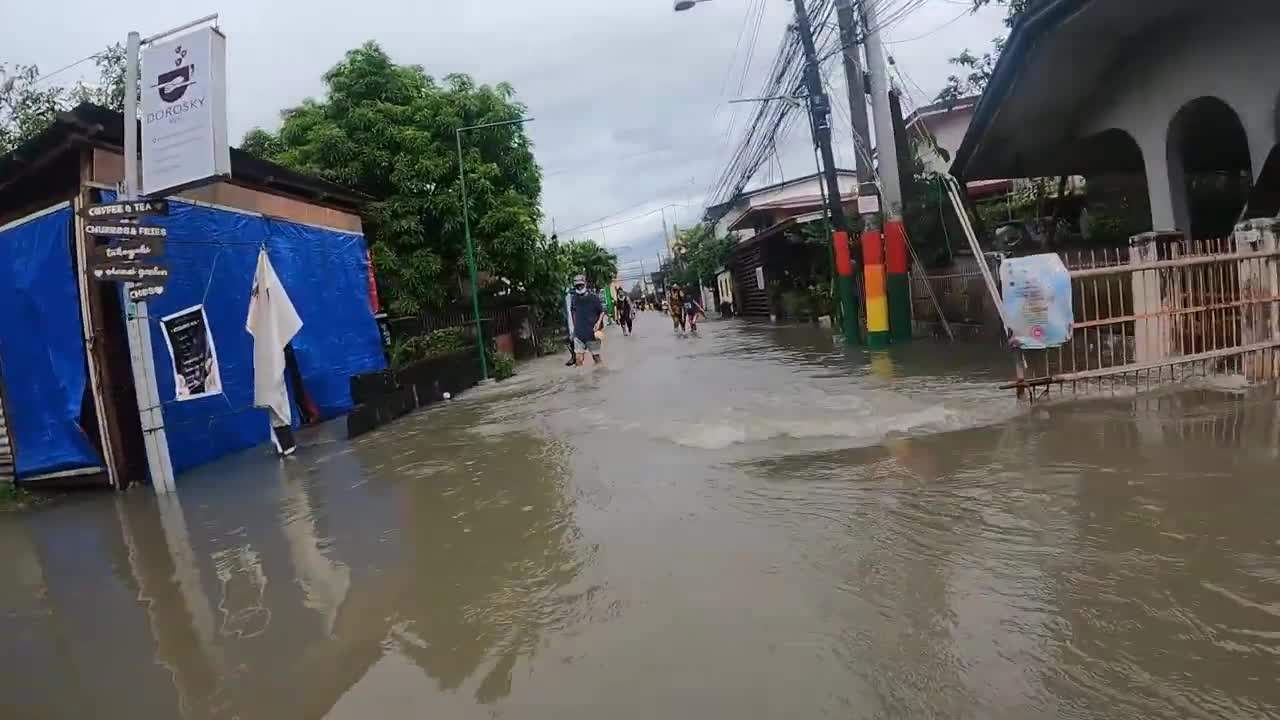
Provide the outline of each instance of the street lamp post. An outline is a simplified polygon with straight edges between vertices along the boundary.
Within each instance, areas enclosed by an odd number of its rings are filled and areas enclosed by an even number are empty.
[[[470,280],[476,339],[482,374],[482,383],[489,379],[480,312],[478,288],[478,277],[474,246],[470,230],[468,206],[465,178],[465,169],[461,137],[463,132],[486,128],[519,124],[531,122],[534,118],[522,118],[515,120],[503,121],[462,127],[455,129],[455,135],[459,166],[459,173],[467,259]]]

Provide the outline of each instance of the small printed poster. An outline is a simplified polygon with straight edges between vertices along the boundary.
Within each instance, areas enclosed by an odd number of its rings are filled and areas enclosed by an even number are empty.
[[[1050,253],[1018,258],[1007,258],[1001,263],[1000,270],[1004,310],[1014,346],[1026,349],[1043,349],[1061,346],[1071,339],[1074,321],[1071,280],[1069,272],[1057,254]]]
[[[182,401],[195,399],[223,393],[215,346],[202,305],[197,305],[161,318],[166,343],[172,359],[175,384],[175,400]]]
[[[765,282],[764,267],[756,267],[755,273],[757,288],[761,290],[765,290]]]

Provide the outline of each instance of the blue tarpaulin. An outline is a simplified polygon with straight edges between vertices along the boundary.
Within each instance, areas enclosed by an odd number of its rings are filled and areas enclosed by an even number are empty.
[[[164,294],[148,302],[154,357],[173,467],[176,473],[270,440],[266,411],[253,408],[253,339],[245,327],[258,251],[263,244],[304,325],[292,344],[305,387],[325,420],[351,410],[350,376],[386,367],[379,333],[370,303],[366,245],[363,236],[170,200],[170,215],[146,220],[169,228],[165,260],[171,276]],[[223,385],[223,395],[175,402],[172,364],[158,318],[203,303],[214,342]]]
[[[71,255],[71,209],[68,205],[0,232],[0,333],[0,366],[3,370],[9,425],[15,452],[15,469],[19,478],[72,469],[102,466],[100,457],[79,424],[87,376],[78,286]]]

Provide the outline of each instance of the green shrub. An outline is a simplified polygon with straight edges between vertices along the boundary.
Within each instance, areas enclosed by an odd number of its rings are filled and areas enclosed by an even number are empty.
[[[549,333],[543,336],[540,345],[541,354],[546,355],[556,354],[564,351],[566,346],[564,337]]]
[[[494,353],[492,360],[492,373],[495,380],[500,381],[510,378],[515,374],[515,362],[514,358],[511,354],[503,352]]]
[[[390,359],[393,367],[401,367],[420,360],[451,354],[465,350],[470,342],[462,328],[446,328],[422,335],[399,338],[394,341],[390,350]]]
[[[431,357],[459,352],[467,348],[469,342],[465,332],[462,328],[446,328],[429,333],[423,337],[425,342],[426,356]]]
[[[41,504],[43,499],[9,482],[0,481],[0,512],[25,510]]]

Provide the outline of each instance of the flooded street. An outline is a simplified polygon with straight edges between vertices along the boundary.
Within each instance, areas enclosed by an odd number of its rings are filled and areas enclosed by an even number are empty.
[[[11,718],[814,718],[1280,718],[1280,415],[1274,395],[1205,386],[1130,398],[1022,407],[996,385],[1009,377],[1009,356],[981,348],[923,343],[874,355],[840,349],[818,328],[709,323],[699,338],[675,338],[666,319],[647,312],[630,339],[610,330],[604,368],[575,371],[554,356],[521,366],[522,374],[349,443],[336,425],[307,436],[297,458],[282,464],[258,450],[182,476],[177,496],[85,494],[32,513],[0,516],[0,717]]]

